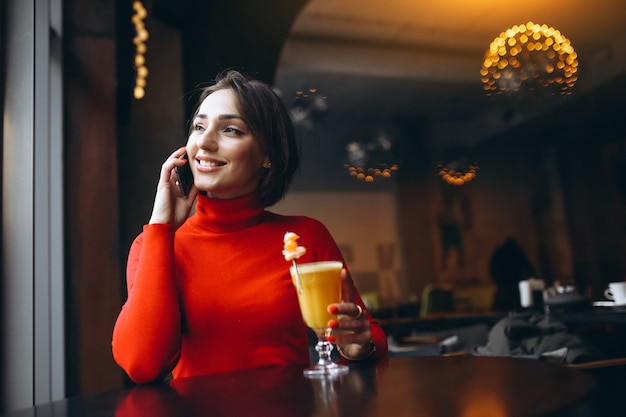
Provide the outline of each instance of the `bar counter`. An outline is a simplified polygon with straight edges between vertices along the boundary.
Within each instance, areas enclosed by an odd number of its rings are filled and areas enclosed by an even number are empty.
[[[377,363],[352,364],[348,374],[332,379],[308,379],[303,376],[301,367],[264,368],[179,379],[165,383],[137,386],[96,395],[72,398],[9,413],[4,417],[47,416],[51,417],[228,416],[304,417],[309,416],[356,417],[420,416],[439,417],[468,416],[501,417],[568,416],[594,416],[595,379],[587,374],[558,365],[534,360],[497,357],[453,356],[391,358]]]

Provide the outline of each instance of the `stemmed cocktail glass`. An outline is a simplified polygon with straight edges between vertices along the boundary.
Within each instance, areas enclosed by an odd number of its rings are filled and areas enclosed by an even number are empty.
[[[330,334],[331,329],[328,324],[334,317],[328,310],[328,305],[341,302],[341,273],[343,266],[342,262],[332,261],[325,261],[299,264],[294,263],[290,270],[293,282],[298,294],[298,298],[302,315],[305,322],[317,335],[318,341],[315,348],[319,355],[318,363],[304,371],[305,376],[315,378],[338,375],[345,373],[349,370],[347,366],[335,363],[330,359],[333,346],[327,339]]]

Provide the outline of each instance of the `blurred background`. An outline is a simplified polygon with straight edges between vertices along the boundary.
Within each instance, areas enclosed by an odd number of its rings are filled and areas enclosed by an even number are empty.
[[[0,13],[2,31],[3,165],[2,347],[4,408],[58,397],[104,391],[128,383],[110,356],[110,332],[125,295],[124,269],[128,248],[149,217],[160,165],[170,152],[185,143],[188,118],[196,102],[197,89],[225,69],[236,68],[272,84],[290,110],[303,148],[303,165],[287,198],[271,209],[282,213],[305,214],[324,221],[341,247],[357,285],[382,312],[418,304],[423,288],[430,284],[470,287],[494,284],[490,264],[495,250],[510,238],[517,243],[530,262],[538,279],[572,285],[592,299],[601,299],[606,284],[626,276],[626,139],[624,94],[626,90],[625,6],[621,0],[488,1],[314,0],[160,0],[122,1],[52,0],[45,2],[6,0]]]

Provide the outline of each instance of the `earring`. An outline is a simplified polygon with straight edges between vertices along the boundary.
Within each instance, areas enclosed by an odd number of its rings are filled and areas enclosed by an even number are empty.
[[[272,166],[271,162],[269,162],[263,167],[267,169],[271,168],[271,164]]]

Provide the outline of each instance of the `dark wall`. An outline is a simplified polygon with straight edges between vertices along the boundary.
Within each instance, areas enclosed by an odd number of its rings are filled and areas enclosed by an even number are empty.
[[[607,282],[623,280],[626,275],[626,262],[623,255],[626,251],[626,195],[624,175],[626,171],[626,127],[623,122],[623,92],[626,87],[625,73],[588,92],[576,92],[565,104],[546,114],[532,118],[521,126],[517,126],[480,146],[484,151],[488,150],[494,157],[507,155],[506,147],[532,162],[532,169],[526,173],[533,191],[532,212],[535,229],[529,232],[538,237],[537,253],[532,254],[537,261],[535,266],[542,277],[559,278],[557,264],[571,261],[572,278],[581,291],[585,291],[596,299],[602,299]],[[554,155],[553,164],[546,165],[541,156],[548,152]],[[567,258],[560,249],[568,244],[572,259]],[[503,184],[510,173],[502,172]],[[560,190],[560,195],[554,195],[554,188]],[[554,216],[562,212],[562,217]]]
[[[121,303],[119,284],[122,273],[119,261],[117,136],[116,17],[115,2],[95,2],[88,0],[66,0],[64,4],[64,89],[65,175],[66,293],[66,392],[68,396],[104,391],[123,384],[122,373],[113,361],[110,347],[113,324]]]
[[[240,0],[185,0],[181,1],[163,0],[154,0],[155,17],[178,28],[182,34],[184,86],[184,92],[191,92],[203,84],[210,83],[217,74],[227,69],[238,69],[270,84],[273,82],[277,64],[283,43],[289,33],[293,21],[307,0],[268,0],[262,1]],[[190,114],[196,102],[192,97],[186,108],[186,114]]]

